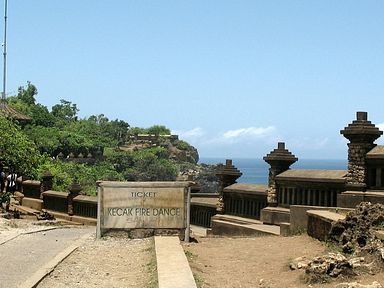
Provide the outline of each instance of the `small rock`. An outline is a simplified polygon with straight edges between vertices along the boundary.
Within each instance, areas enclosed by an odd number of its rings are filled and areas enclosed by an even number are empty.
[[[291,270],[302,269],[307,267],[311,261],[305,257],[299,257],[297,258],[296,258],[290,262],[289,266]]]
[[[335,288],[383,288],[383,287],[379,282],[375,281],[371,284],[365,284],[367,285],[356,283],[358,282],[342,283],[341,283],[335,286]]]

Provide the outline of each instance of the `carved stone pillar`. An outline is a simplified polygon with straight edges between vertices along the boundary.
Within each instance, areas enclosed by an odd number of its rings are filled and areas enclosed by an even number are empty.
[[[220,215],[225,213],[224,200],[224,196],[223,192],[224,188],[237,182],[235,181],[243,174],[233,165],[232,164],[232,160],[227,159],[225,165],[221,164],[219,164],[215,173],[218,179],[218,186],[219,200],[217,206],[217,211]]]
[[[268,193],[267,198],[268,206],[277,206],[277,190],[276,183],[275,179],[277,175],[289,169],[290,165],[291,165],[298,160],[294,155],[285,148],[285,142],[279,142],[278,147],[262,158],[270,165],[269,171],[268,186]],[[292,199],[292,195],[287,195],[287,199]]]
[[[42,176],[42,180],[40,188],[40,197],[42,198],[42,194],[41,193],[50,190],[52,190],[53,184],[53,177],[54,177],[49,171],[45,171]]]
[[[69,192],[67,197],[68,203],[68,215],[74,215],[73,199],[77,196],[78,196],[82,189],[81,185],[79,183],[75,182],[74,182],[70,185],[69,190]]]
[[[373,124],[367,120],[367,112],[357,112],[355,120],[342,130],[340,132],[343,136],[349,140],[348,147],[348,164],[347,185],[347,189],[350,190],[365,191],[367,186],[367,176],[368,172],[366,160],[366,154],[375,147],[374,141],[384,133]]]

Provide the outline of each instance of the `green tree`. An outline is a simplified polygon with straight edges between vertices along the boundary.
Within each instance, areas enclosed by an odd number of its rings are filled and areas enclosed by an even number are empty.
[[[57,120],[59,125],[63,125],[64,123],[68,123],[68,122],[77,120],[77,114],[79,110],[77,107],[77,105],[72,103],[72,102],[62,99],[61,99],[59,104],[54,105],[52,108],[52,114]]]
[[[38,125],[48,127],[50,127],[54,126],[55,120],[54,116],[50,113],[47,107],[38,103],[34,105],[29,106],[29,111],[30,111],[29,115],[32,119],[32,125]]]
[[[47,157],[45,162],[38,167],[38,175],[43,175],[44,171],[49,171],[53,176],[53,190],[58,191],[68,191],[70,185],[76,180],[82,187],[82,194],[91,195],[96,195],[96,181],[100,180],[113,181],[120,181],[124,180],[123,176],[117,172],[111,164],[101,162],[96,165],[77,164],[72,162],[55,161]]]
[[[36,87],[28,81],[27,83],[27,87],[21,86],[18,89],[18,94],[15,96],[8,97],[7,101],[13,108],[22,113],[31,117],[31,125],[53,126],[54,122],[54,116],[49,112],[47,107],[41,104],[37,103],[35,97],[38,93]]]
[[[163,135],[170,135],[171,133],[170,129],[162,125],[155,125],[148,128],[147,127],[147,132],[148,134]]]
[[[175,180],[177,173],[177,169],[176,165],[172,161],[168,159],[169,155],[168,151],[161,147],[154,147],[156,148],[145,149],[133,152],[133,165],[127,169],[123,172],[127,180],[142,181],[168,181]]]
[[[131,127],[128,132],[129,135],[142,134],[146,134],[147,132],[145,128],[135,127]]]
[[[46,153],[52,156],[56,156],[58,148],[60,145],[60,133],[61,133],[60,129],[53,127],[47,127],[41,126],[31,125],[26,127],[25,127],[24,131],[27,136],[33,141],[41,153]]]
[[[105,153],[104,154],[106,162],[111,164],[114,168],[115,167],[116,171],[120,173],[134,166],[134,157],[133,152],[124,151],[120,151],[115,149],[107,149]]]
[[[35,177],[35,169],[41,161],[41,156],[35,144],[23,133],[18,125],[11,121],[1,116],[0,117],[0,127],[2,127],[2,132],[0,135],[0,149],[1,157],[5,163],[9,166],[13,167],[18,173],[31,177]]]
[[[18,99],[24,103],[28,105],[35,105],[36,100],[35,97],[38,93],[36,86],[34,86],[29,80],[27,83],[27,87],[20,86],[18,89],[18,93],[16,97]]]

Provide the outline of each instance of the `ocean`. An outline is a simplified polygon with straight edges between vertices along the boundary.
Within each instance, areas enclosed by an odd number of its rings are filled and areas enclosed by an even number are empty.
[[[244,174],[236,181],[239,183],[268,184],[268,173],[269,165],[265,161],[261,159],[239,158],[233,158],[232,161],[233,165]],[[347,170],[347,160],[341,159],[300,159],[290,167],[293,169],[319,169],[342,170]],[[225,158],[216,158],[202,157],[198,163],[214,164],[218,164],[220,163],[225,164]]]

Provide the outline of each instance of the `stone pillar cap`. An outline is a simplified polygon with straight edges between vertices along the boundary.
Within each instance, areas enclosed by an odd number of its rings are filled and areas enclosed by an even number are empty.
[[[80,184],[76,181],[74,181],[69,187],[69,191],[73,193],[80,193],[82,190],[82,188]]]
[[[354,141],[373,142],[384,133],[377,127],[369,121],[368,122],[367,112],[358,111],[356,114],[356,120],[354,120],[346,127],[342,130],[340,130],[340,134],[341,134],[345,137],[351,141]]]
[[[263,160],[269,164],[277,162],[289,164],[289,165],[292,164],[298,160],[298,158],[293,155],[289,150],[285,149],[285,143],[283,142],[278,142],[278,147],[265,156],[264,155]]]
[[[215,175],[216,174],[217,176],[222,175],[235,176],[239,177],[243,174],[232,164],[232,160],[228,159],[227,159],[225,165],[221,164],[218,165]]]
[[[46,172],[45,170],[42,176],[44,178],[46,178],[53,177],[53,176],[50,171],[46,170]]]

